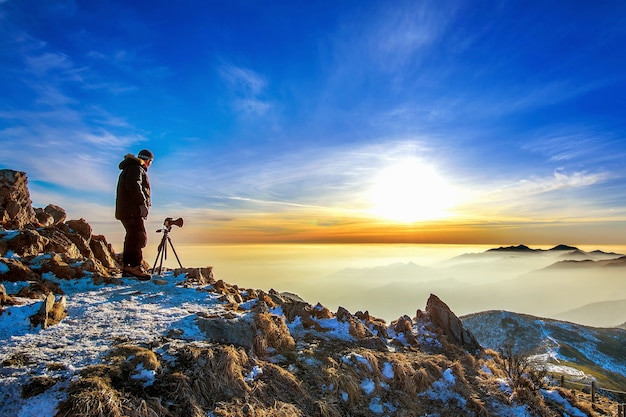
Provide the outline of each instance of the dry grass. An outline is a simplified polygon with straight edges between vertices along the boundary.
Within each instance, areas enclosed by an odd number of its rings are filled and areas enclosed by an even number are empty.
[[[60,404],[58,411],[55,417],[74,417],[78,416],[87,417],[121,417],[125,416],[122,400],[117,390],[113,389],[108,381],[97,376],[81,379],[70,384],[67,400]]]
[[[342,417],[343,415],[339,406],[336,398],[323,398],[315,402],[315,408],[316,414],[322,417]]]
[[[266,313],[260,313],[255,316],[255,325],[257,332],[254,339],[254,351],[257,356],[262,357],[266,356],[269,350],[272,349],[279,353],[283,353],[289,351],[293,351],[296,345],[295,341],[291,335],[287,326],[283,318],[274,314]]]
[[[293,402],[306,402],[310,400],[308,393],[302,389],[301,381],[298,380],[294,374],[272,363],[263,363],[263,372],[258,379],[264,383],[262,388],[255,387],[256,397],[266,404],[272,403],[274,399],[278,398],[284,401]]]
[[[347,406],[354,406],[364,400],[364,394],[361,389],[360,384],[362,377],[357,374],[356,370],[352,367],[341,365],[331,358],[329,358],[330,366],[326,367],[322,372],[323,377],[327,389],[335,395],[343,397]]]
[[[129,372],[136,369],[140,365],[147,370],[158,370],[161,366],[161,365],[157,356],[153,351],[139,346],[131,345],[120,345],[115,348],[108,354],[108,358],[112,360],[115,363],[123,363],[123,370]]]
[[[249,358],[243,349],[238,349],[230,345],[220,346],[213,348],[188,346],[182,349],[178,357],[181,367],[178,369],[191,379],[191,386],[203,405],[211,405],[220,400],[236,396],[243,396],[250,391],[250,387],[246,384],[244,377],[249,367]]]
[[[256,336],[254,350],[258,355],[250,357],[244,349],[228,345],[192,343],[168,351],[176,358],[171,362],[161,362],[161,358],[148,348],[123,343],[113,348],[108,356],[110,363],[91,367],[81,373],[81,379],[71,384],[67,401],[62,404],[56,417],[84,416],[171,417],[205,417],[209,415],[224,417],[305,417],[376,416],[369,406],[374,397],[382,404],[391,404],[397,409],[389,414],[398,417],[415,417],[434,412],[444,415],[459,415],[459,404],[446,404],[421,394],[433,387],[433,383],[441,379],[444,370],[451,369],[457,382],[451,389],[467,401],[462,412],[469,416],[491,416],[494,402],[509,406],[512,402],[528,405],[533,415],[548,417],[558,416],[557,406],[543,401],[541,394],[524,384],[515,386],[512,398],[502,391],[498,379],[505,376],[496,364],[503,361],[498,353],[485,351],[477,357],[451,349],[442,354],[432,355],[414,349],[391,353],[356,346],[352,343],[314,339],[299,340],[297,346],[282,317],[265,312],[255,316]],[[144,386],[142,382],[132,379],[133,371],[139,367],[155,371],[154,385]],[[261,357],[270,352],[289,353],[271,358],[281,362],[273,364]],[[365,379],[373,381],[374,391],[366,393]],[[388,362],[394,373],[392,378],[382,372]],[[588,414],[592,408],[570,401]],[[258,366],[262,371],[249,378],[254,366]],[[492,368],[494,373],[482,371],[485,366]]]
[[[31,378],[29,382],[23,385],[21,391],[21,398],[29,398],[40,394],[44,392],[48,389],[56,384],[57,380],[51,377],[45,376]]]
[[[294,405],[277,401],[270,406],[268,406],[254,402],[219,404],[213,412],[213,415],[224,417],[302,417],[303,415],[301,410]]]

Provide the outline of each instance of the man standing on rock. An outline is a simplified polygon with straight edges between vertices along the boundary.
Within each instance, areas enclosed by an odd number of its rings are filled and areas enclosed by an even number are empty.
[[[147,217],[151,205],[150,188],[147,171],[154,158],[153,152],[145,149],[140,151],[136,157],[131,154],[127,154],[119,165],[121,172],[118,180],[117,189],[115,217],[122,223],[126,231],[123,253],[123,276],[132,275],[141,280],[149,280],[152,276],[147,273],[143,263],[142,249],[147,245],[147,236],[144,221]]]

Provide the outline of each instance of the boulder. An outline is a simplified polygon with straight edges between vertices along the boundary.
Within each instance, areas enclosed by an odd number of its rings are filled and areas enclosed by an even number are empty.
[[[82,218],[78,220],[70,220],[65,223],[69,228],[71,233],[75,233],[81,236],[85,241],[89,242],[91,238],[92,234],[92,229],[85,219]]]
[[[55,205],[50,204],[44,208],[44,212],[51,216],[53,219],[52,227],[53,226],[59,225],[64,223],[66,219],[66,213],[64,209],[60,207]]]
[[[40,227],[49,227],[54,225],[54,217],[41,208],[34,208],[36,219]]]
[[[114,270],[121,270],[120,266],[115,259],[115,255],[113,251],[111,246],[107,243],[105,237],[101,235],[93,235],[91,240],[89,244],[94,257],[106,268]]]
[[[214,279],[212,270],[212,266],[201,268],[178,268],[174,270],[174,275],[177,276],[184,274],[186,274],[185,282],[187,283],[201,285],[213,284],[216,283]],[[223,281],[220,284],[222,289],[226,289],[226,285]]]
[[[41,234],[49,239],[49,241],[45,248],[44,247],[45,252],[51,252],[60,254],[67,259],[77,259],[82,257],[82,254],[79,248],[62,232],[55,228],[47,228],[39,230]]]
[[[49,258],[44,260],[41,264],[41,274],[48,272],[54,274],[58,278],[64,279],[68,279],[79,278],[83,276],[82,270],[78,267],[72,266],[65,262],[59,254],[54,254]]]
[[[36,215],[31,202],[29,191],[27,187],[27,173],[6,169],[0,170],[0,226],[6,229],[23,229],[37,223]]]
[[[44,330],[50,325],[56,324],[62,320],[67,315],[66,308],[66,297],[62,296],[59,302],[56,302],[54,293],[50,292],[43,301],[38,313],[30,317],[31,325],[36,326],[40,325]]]
[[[12,251],[17,255],[21,257],[35,256],[43,252],[45,247],[50,241],[35,230],[25,229],[27,230],[22,230],[9,239],[6,239],[7,245],[7,249]]]
[[[41,281],[40,276],[21,262],[15,259],[10,259],[2,258],[0,261],[0,280],[9,282],[32,281]]]
[[[248,351],[252,350],[254,346],[255,328],[254,324],[240,317],[224,317],[220,316],[216,317],[206,317],[199,315],[197,319],[198,328],[203,332],[209,341],[226,344],[230,344],[247,349]]]

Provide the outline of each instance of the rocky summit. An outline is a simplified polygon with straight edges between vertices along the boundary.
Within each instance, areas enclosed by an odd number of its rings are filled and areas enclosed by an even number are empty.
[[[94,235],[86,219],[66,220],[64,209],[54,206],[32,208],[25,173],[0,170],[0,339],[0,416],[91,416],[172,417],[229,416],[255,417],[270,416],[513,416],[614,415],[618,403],[606,397],[596,398],[593,404],[588,392],[555,386],[536,371],[496,349],[485,349],[443,301],[431,294],[424,309],[387,323],[362,311],[353,313],[341,307],[334,313],[321,304],[312,304],[291,293],[240,287],[217,278],[214,266],[168,270],[146,282],[121,277],[118,258],[104,236]],[[516,373],[511,364],[525,365]]]

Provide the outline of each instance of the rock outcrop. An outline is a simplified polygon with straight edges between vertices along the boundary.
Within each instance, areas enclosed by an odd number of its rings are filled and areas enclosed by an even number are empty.
[[[472,333],[464,328],[461,320],[452,312],[448,306],[435,295],[431,294],[427,302],[425,311],[428,315],[432,323],[442,330],[443,334],[447,337],[449,341],[471,352],[476,352],[482,348]]]
[[[5,169],[0,171],[0,226],[6,229],[22,229],[26,227],[37,223],[36,214],[32,204],[27,186],[27,173]]]
[[[37,296],[45,299],[54,290],[44,285],[46,273],[61,279],[70,279],[91,276],[96,280],[110,281],[115,279],[121,270],[114,251],[103,236],[93,236],[91,227],[85,219],[72,220],[66,221],[66,211],[55,205],[49,205],[42,209],[32,207],[26,173],[6,169],[0,171],[0,281],[28,281],[31,287],[42,290]],[[48,311],[40,324],[48,325]]]

